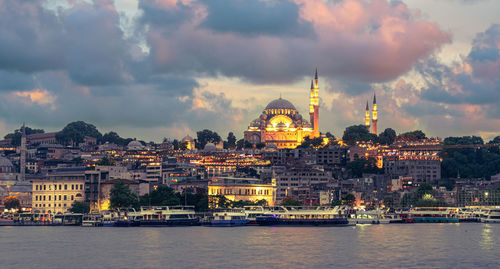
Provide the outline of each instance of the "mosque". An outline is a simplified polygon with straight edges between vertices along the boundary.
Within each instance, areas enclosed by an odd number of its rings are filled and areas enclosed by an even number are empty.
[[[253,144],[264,143],[268,146],[275,146],[278,148],[294,148],[301,144],[306,137],[315,138],[320,137],[319,126],[319,95],[318,74],[316,69],[314,78],[311,82],[309,114],[309,121],[305,120],[290,101],[280,98],[272,101],[267,105],[261,115],[250,123],[248,128],[244,133],[244,140]]]

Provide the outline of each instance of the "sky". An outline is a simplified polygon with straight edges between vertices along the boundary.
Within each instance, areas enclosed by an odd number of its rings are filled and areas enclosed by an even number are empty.
[[[320,130],[340,137],[347,126],[363,123],[365,103],[377,95],[379,132],[390,127],[399,133],[419,129],[434,137],[478,135],[488,140],[500,134],[500,19],[497,14],[500,9],[500,1],[492,0],[245,0],[39,0],[0,0],[0,138],[26,122],[27,126],[53,131],[61,130],[68,122],[80,120],[96,125],[101,132],[116,131],[122,136],[160,142],[164,138],[181,138],[203,129],[215,130],[224,138],[230,130],[240,139],[250,121],[258,117],[267,104],[280,96],[291,101],[303,116],[307,117],[310,81],[317,67],[319,75],[320,97]]]

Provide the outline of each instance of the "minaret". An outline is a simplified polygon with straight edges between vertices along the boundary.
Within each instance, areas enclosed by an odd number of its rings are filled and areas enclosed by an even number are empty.
[[[377,120],[378,122],[377,113],[378,113],[376,101],[376,96],[374,92],[373,102],[372,113],[372,120],[373,130],[373,134],[377,135]]]
[[[318,77],[317,68],[315,72],[314,80],[311,81],[310,98],[310,121],[312,125],[313,129],[313,137],[315,138],[319,137],[319,92]]]
[[[25,179],[26,159],[26,138],[25,125],[23,122],[22,131],[21,141],[20,154],[20,172],[21,176],[20,181],[24,181]]]
[[[366,105],[365,116],[365,126],[369,132],[370,130],[370,113],[368,101],[367,101]]]

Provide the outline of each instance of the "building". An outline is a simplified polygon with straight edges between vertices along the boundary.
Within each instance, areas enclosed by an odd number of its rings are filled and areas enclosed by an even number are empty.
[[[195,150],[195,140],[190,136],[188,135],[184,137],[181,141],[181,143],[185,144],[186,146],[186,150]]]
[[[310,99],[310,111],[309,111],[311,123],[304,119],[291,102],[281,98],[271,101],[265,108],[261,115],[250,123],[248,129],[244,133],[244,140],[253,144],[264,143],[267,145],[271,143],[275,144],[279,148],[294,148],[301,144],[306,137],[319,137],[319,96],[318,77],[316,72],[314,81],[311,82]]]
[[[287,197],[293,197],[299,200],[305,204],[309,204],[311,200],[319,200],[319,191],[328,188],[328,184],[333,180],[331,172],[313,168],[311,167],[294,167],[283,172],[276,176],[277,191],[276,192],[276,200],[281,201]]]
[[[272,206],[275,204],[276,192],[276,187],[274,183],[269,184],[263,183],[260,179],[244,178],[214,177],[209,181],[208,186],[209,207],[214,208],[217,206],[219,197],[222,196],[231,201],[247,201],[256,202],[260,200],[266,200],[268,205]]]
[[[85,178],[81,170],[66,169],[56,173],[47,175],[47,177],[40,179],[33,179],[32,190],[32,212],[54,214],[63,213],[69,211],[75,201],[79,201],[83,202],[85,197]]]
[[[377,134],[378,112],[376,99],[376,95],[374,93],[372,108],[372,118],[370,119],[370,108],[367,100],[366,104],[365,113],[364,124],[368,131],[372,133],[373,134],[377,135]],[[372,125],[370,125],[370,120],[371,120]]]

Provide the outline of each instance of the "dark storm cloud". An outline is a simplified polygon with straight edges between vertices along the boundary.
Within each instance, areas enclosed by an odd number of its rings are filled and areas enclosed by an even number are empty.
[[[245,35],[272,35],[279,36],[286,35],[303,37],[308,36],[312,38],[314,35],[314,30],[311,23],[300,18],[298,5],[291,1],[267,1],[257,0],[253,1],[239,0],[204,0],[203,3],[208,7],[208,14],[201,26],[206,27],[221,32],[230,32]]]

